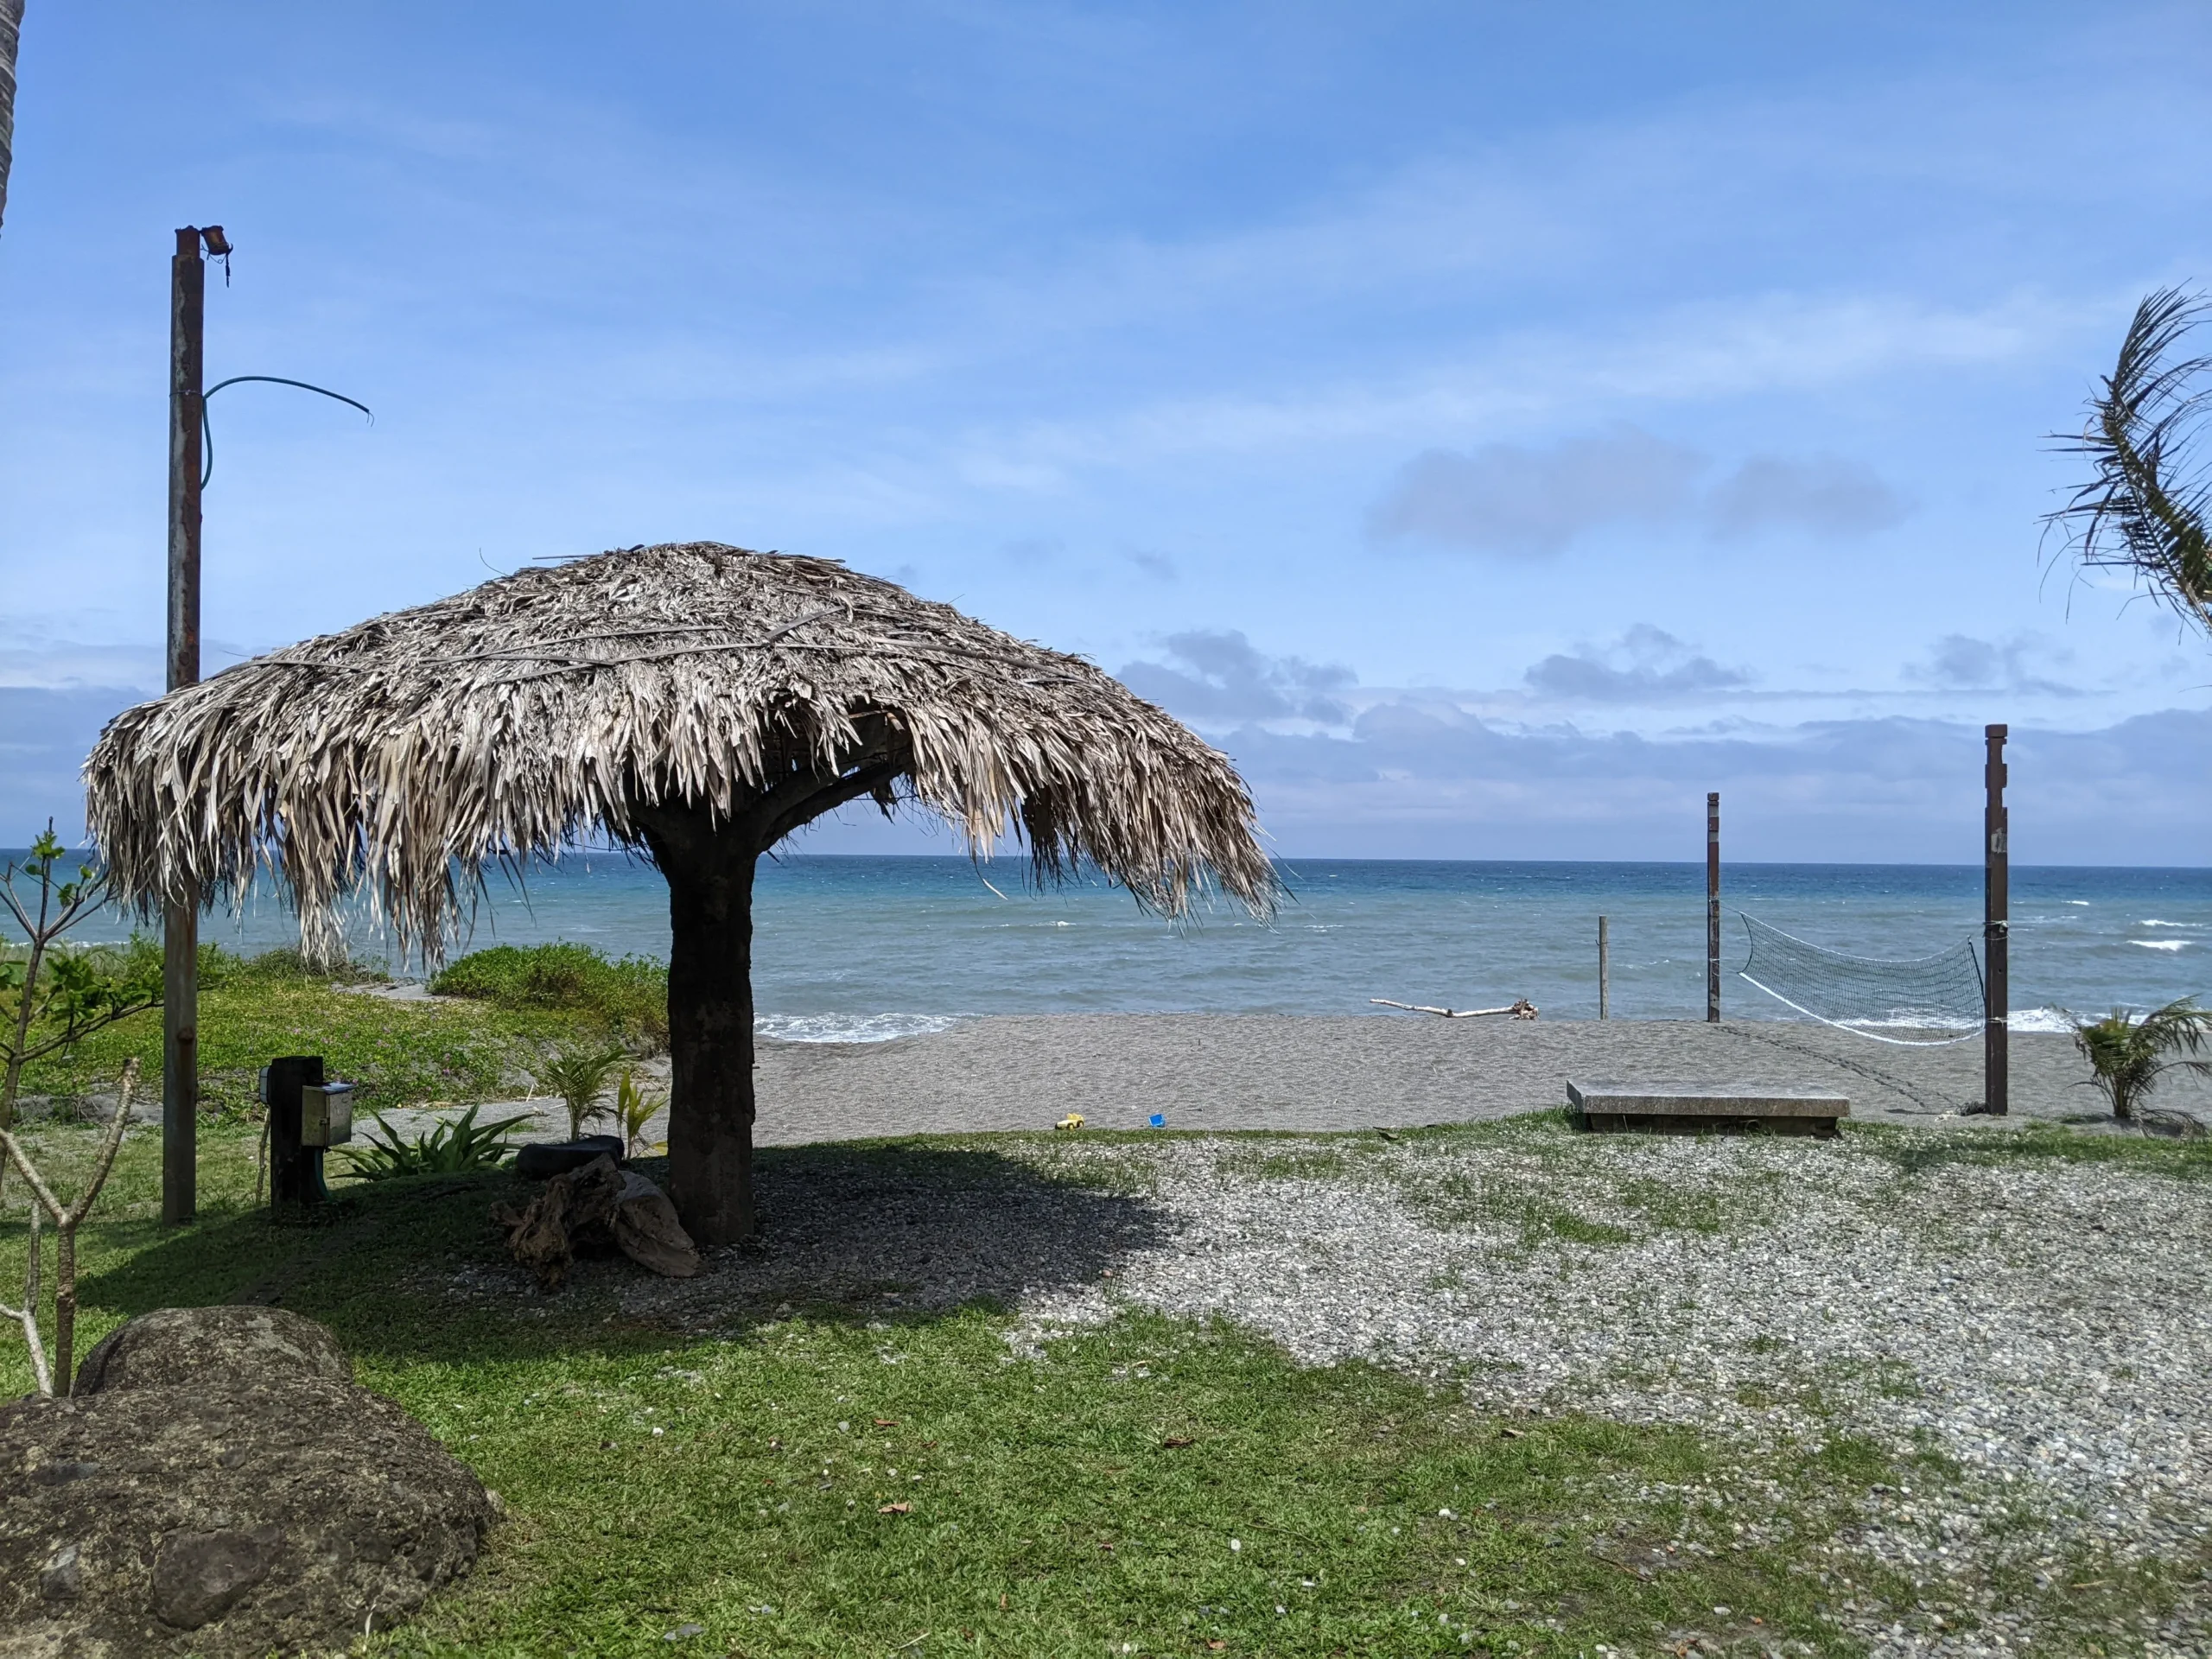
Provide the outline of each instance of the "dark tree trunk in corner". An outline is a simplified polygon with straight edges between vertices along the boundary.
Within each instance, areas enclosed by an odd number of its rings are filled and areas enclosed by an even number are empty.
[[[671,928],[668,1013],[671,1069],[669,1141],[671,1197],[685,1228],[702,1248],[728,1244],[755,1231],[751,1173],[754,1110],[753,1013],[750,981],[753,886],[760,846],[741,827],[709,824],[706,813],[661,808],[652,813],[645,836],[670,887]]]

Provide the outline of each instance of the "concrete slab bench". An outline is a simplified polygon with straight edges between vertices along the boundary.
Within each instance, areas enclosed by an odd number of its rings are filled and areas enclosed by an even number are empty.
[[[1569,1080],[1566,1088],[1575,1126],[1586,1131],[1692,1134],[1758,1132],[1831,1138],[1840,1134],[1839,1121],[1849,1114],[1848,1096],[1827,1090],[1768,1084],[1740,1084],[1710,1082]]]

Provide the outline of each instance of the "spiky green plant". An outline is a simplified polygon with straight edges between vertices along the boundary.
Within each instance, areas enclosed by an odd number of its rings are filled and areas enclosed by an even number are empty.
[[[2175,1054],[2198,1055],[2212,1033],[2212,1009],[2197,1008],[2193,997],[2183,997],[2138,1018],[2121,1007],[2097,1020],[2070,1019],[2075,1046],[2092,1067],[2091,1083],[2108,1099],[2115,1120],[2132,1121],[2137,1108],[2164,1071],[2178,1069],[2199,1074],[2212,1074],[2212,1059],[2168,1058]]]
[[[599,1102],[614,1067],[627,1057],[621,1046],[593,1047],[563,1044],[543,1057],[531,1071],[537,1087],[563,1101],[569,1115],[570,1141],[582,1137],[585,1122],[602,1112]]]
[[[372,1135],[365,1147],[340,1148],[348,1160],[351,1173],[361,1179],[373,1181],[412,1175],[471,1173],[498,1167],[513,1150],[510,1139],[531,1122],[526,1115],[481,1124],[475,1121],[480,1108],[472,1105],[459,1119],[436,1125],[411,1141],[404,1141],[382,1114],[372,1114],[382,1135]]]
[[[626,1066],[617,1083],[615,1115],[624,1136],[626,1156],[635,1157],[645,1148],[645,1132],[651,1119],[664,1103],[658,1096],[646,1094],[636,1081],[634,1068]]]
[[[2200,452],[2202,423],[2212,401],[2212,356],[2183,356],[2179,349],[2190,331],[2212,311],[2204,296],[2167,287],[2142,300],[2121,344],[2114,369],[2092,397],[2085,430],[2063,442],[2063,450],[2088,457],[2094,473],[2048,521],[2086,568],[2126,570],[2187,621],[2212,634],[2212,543],[2208,543],[2208,518],[2212,518],[2212,490]]]

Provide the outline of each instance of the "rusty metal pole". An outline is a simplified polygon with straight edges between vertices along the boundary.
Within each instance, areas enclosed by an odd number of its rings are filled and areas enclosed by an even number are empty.
[[[2009,1109],[2009,856],[2008,812],[2003,798],[2009,772],[2003,757],[2009,728],[2003,723],[1986,727],[1985,897],[1985,1092],[1983,1111],[1991,1116],[2007,1116]]]
[[[1707,795],[1707,1021],[1718,1023],[1721,1019],[1720,954],[1721,944],[1719,794],[1716,791]]]
[[[168,550],[167,685],[171,691],[200,679],[203,353],[205,274],[199,228],[178,229],[172,265]],[[170,1224],[190,1223],[196,1212],[197,1011],[197,922],[200,894],[189,886],[165,904],[163,921],[162,1220]]]

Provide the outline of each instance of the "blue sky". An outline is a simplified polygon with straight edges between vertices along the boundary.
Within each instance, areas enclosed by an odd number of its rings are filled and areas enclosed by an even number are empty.
[[[2039,556],[2038,519],[2073,474],[2045,435],[2069,425],[2145,289],[2212,279],[2211,13],[2186,5],[851,4],[158,4],[30,0],[0,282],[0,800],[9,822],[76,818],[75,764],[108,713],[159,688],[167,256],[174,226],[219,220],[240,251],[210,291],[208,372],[302,377],[373,404],[378,420],[267,386],[223,393],[207,515],[207,666],[460,588],[538,557],[692,537],[839,557],[1117,671],[1236,756],[1282,849],[1307,855],[1695,857],[1706,787],[1723,789],[1737,856],[1974,860],[1981,721],[2014,724],[2016,855],[2039,861],[2203,863],[2212,805],[2212,652],[2152,607]],[[856,822],[813,836],[820,849],[931,844]]]

